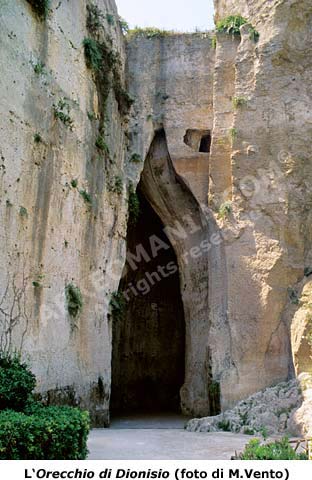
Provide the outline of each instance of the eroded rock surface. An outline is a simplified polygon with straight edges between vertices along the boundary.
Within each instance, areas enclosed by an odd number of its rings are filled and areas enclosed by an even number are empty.
[[[238,403],[234,408],[214,417],[209,417],[198,419],[194,419],[188,422],[186,429],[189,431],[212,432],[219,431],[229,431],[253,435],[259,433],[271,435],[278,433],[291,433],[297,435],[299,434],[298,427],[295,427],[293,417],[298,408],[301,407],[303,398],[300,385],[297,380],[292,380],[294,381],[282,383],[259,392]]]

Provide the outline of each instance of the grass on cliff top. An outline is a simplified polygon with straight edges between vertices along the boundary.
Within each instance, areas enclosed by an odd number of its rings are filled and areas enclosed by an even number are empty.
[[[126,33],[126,39],[139,38],[146,38],[150,39],[155,38],[162,38],[169,37],[177,35],[208,35],[212,32],[206,31],[202,31],[197,29],[193,32],[184,32],[172,30],[167,30],[161,29],[154,27],[146,27],[144,28],[140,27],[136,27],[133,29],[129,29]]]
[[[135,37],[144,38],[167,37],[178,33],[171,30],[164,30],[154,27],[148,27],[144,28],[138,27],[133,28],[135,29],[129,29],[127,33],[127,38],[131,38]]]

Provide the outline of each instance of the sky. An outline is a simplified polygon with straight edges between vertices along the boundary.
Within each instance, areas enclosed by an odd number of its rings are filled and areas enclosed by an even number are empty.
[[[131,28],[138,26],[142,27],[153,26],[162,29],[182,31],[194,31],[196,27],[202,30],[210,30],[214,28],[213,15],[213,0],[116,0],[120,16],[128,22]]]

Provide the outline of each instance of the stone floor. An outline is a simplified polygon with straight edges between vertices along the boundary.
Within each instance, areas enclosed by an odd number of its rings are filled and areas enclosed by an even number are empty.
[[[165,459],[178,460],[229,460],[236,451],[241,451],[250,440],[250,436],[228,433],[196,433],[184,431],[184,425],[187,419],[179,416],[169,415],[156,415],[150,416],[139,415],[141,416],[122,417],[113,419],[109,429],[95,429],[90,433],[88,446],[90,453],[88,459],[93,460],[134,460],[138,459],[145,460],[161,460]]]

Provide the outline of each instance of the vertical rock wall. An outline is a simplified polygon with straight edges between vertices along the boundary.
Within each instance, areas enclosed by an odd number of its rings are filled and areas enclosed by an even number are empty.
[[[311,131],[311,92],[308,79],[311,69],[311,39],[310,30],[312,11],[310,2],[285,1],[265,2],[261,1],[227,2],[216,0],[216,18],[239,13],[245,15],[250,23],[241,28],[241,38],[235,54],[233,40],[220,33],[217,38],[216,80],[220,75],[220,66],[228,60],[230,50],[228,44],[232,42],[233,62],[236,71],[233,79],[232,67],[228,68],[222,83],[214,82],[226,97],[223,102],[216,102],[213,141],[217,143],[220,130],[218,119],[223,116],[228,138],[233,138],[226,166],[221,168],[210,183],[209,205],[214,212],[223,239],[226,267],[222,284],[227,297],[227,325],[230,329],[231,351],[224,349],[223,337],[220,333],[220,316],[211,316],[211,339],[213,346],[214,376],[220,379],[224,407],[247,395],[268,385],[272,385],[293,375],[290,335],[290,325],[295,333],[294,322],[298,322],[297,332],[303,331],[302,314],[293,316],[301,305],[301,292],[308,279],[311,260],[310,235],[311,170],[309,138]],[[219,151],[212,144],[211,173],[220,166]],[[231,201],[229,214],[221,219],[218,213],[224,199]],[[250,24],[260,32],[259,42],[255,42],[250,36]],[[222,193],[230,177],[231,184],[222,201]],[[306,292],[302,301],[306,303]],[[232,116],[232,123],[226,120]],[[298,343],[294,349],[299,352]],[[215,272],[210,270],[211,278]],[[230,356],[231,366],[227,363]]]
[[[40,19],[26,0],[10,1],[0,0],[1,67],[0,140],[1,159],[0,180],[0,236],[1,240],[0,305],[1,347],[6,350],[21,349],[38,379],[38,389],[47,401],[79,403],[90,409],[96,422],[101,425],[107,422],[110,387],[111,327],[106,318],[111,292],[117,289],[124,262],[127,207],[125,174],[126,120],[120,113],[111,88],[105,112],[105,151],[94,146],[99,135],[102,107],[92,71],[86,67],[82,40],[91,34],[86,28],[87,2],[83,0],[73,2],[53,0],[46,20]],[[123,41],[115,3],[109,0],[94,1],[101,11],[99,37],[111,38],[110,48],[124,59]],[[82,312],[75,318],[68,313],[65,296],[65,286],[71,283],[80,289],[83,302]],[[121,189],[117,194],[114,190],[116,178],[120,178]],[[56,118],[55,110],[69,117]]]

